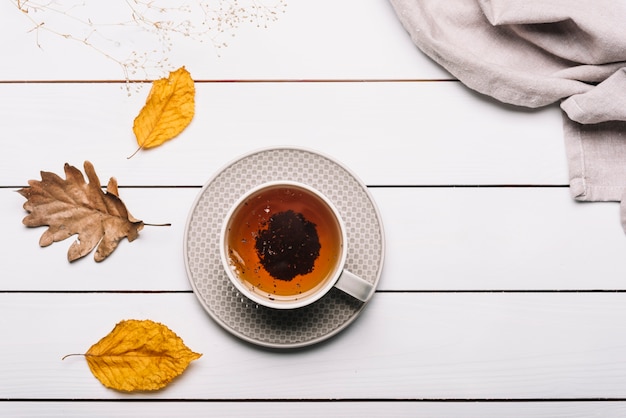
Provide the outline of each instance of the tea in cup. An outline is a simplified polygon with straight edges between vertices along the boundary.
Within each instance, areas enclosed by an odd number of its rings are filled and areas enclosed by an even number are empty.
[[[373,293],[374,288],[372,284],[345,270],[347,251],[347,238],[345,226],[339,212],[328,198],[310,186],[293,181],[278,181],[263,184],[252,189],[239,199],[228,212],[221,231],[220,246],[222,261],[232,283],[242,294],[258,304],[277,309],[292,309],[305,306],[318,300],[334,287],[338,288],[362,301],[367,301]]]

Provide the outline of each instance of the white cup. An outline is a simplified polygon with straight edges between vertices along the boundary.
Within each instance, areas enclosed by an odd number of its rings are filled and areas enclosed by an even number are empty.
[[[220,238],[221,259],[230,281],[244,296],[261,305],[277,309],[294,309],[308,305],[318,300],[335,287],[364,302],[372,296],[374,289],[372,284],[346,270],[345,266],[348,244],[345,225],[337,209],[327,197],[306,184],[290,181],[275,181],[262,184],[245,193],[232,207],[227,214],[222,227]]]

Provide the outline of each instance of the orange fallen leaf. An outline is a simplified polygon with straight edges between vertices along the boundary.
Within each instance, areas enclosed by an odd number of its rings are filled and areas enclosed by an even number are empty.
[[[158,146],[180,134],[189,124],[194,117],[195,109],[195,85],[190,73],[183,67],[170,73],[168,78],[164,78],[154,81],[144,106],[134,121],[133,128],[139,147],[135,153],[142,149],[152,148]]]
[[[84,168],[90,183],[86,183],[82,173],[76,168],[66,163],[64,167],[66,180],[53,173],[41,171],[41,181],[31,179],[28,186],[17,191],[28,200],[22,205],[29,214],[22,221],[28,227],[49,226],[39,240],[40,246],[44,247],[65,239],[78,234],[77,240],[73,242],[68,251],[68,260],[72,262],[88,254],[97,246],[94,258],[99,263],[112,253],[125,236],[129,241],[134,241],[145,224],[141,221],[133,218],[118,195],[117,181],[113,177],[109,181],[106,192],[102,191],[101,184],[90,161],[85,161]]]
[[[64,357],[79,355],[84,356],[93,375],[106,387],[122,391],[144,391],[161,389],[186,370],[191,361],[198,359],[202,354],[191,351],[176,334],[165,325],[149,320],[126,320],[117,324],[111,332],[95,344],[84,354],[71,354]]]

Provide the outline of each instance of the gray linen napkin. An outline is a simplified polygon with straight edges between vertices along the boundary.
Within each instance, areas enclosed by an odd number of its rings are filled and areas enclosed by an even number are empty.
[[[570,189],[573,198],[585,201],[621,201],[622,225],[626,228],[626,2],[621,0],[389,0],[401,22],[418,48],[470,88],[505,103],[534,108],[559,102],[563,112],[564,136],[569,169]]]

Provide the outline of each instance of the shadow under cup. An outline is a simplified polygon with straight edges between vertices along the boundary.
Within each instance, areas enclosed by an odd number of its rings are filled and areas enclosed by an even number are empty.
[[[333,287],[342,273],[347,253],[345,228],[338,212],[329,200],[319,192],[303,184],[283,181],[263,184],[255,188],[238,200],[228,213],[222,229],[221,246],[222,260],[231,281],[240,292],[255,302],[272,308],[291,309],[307,305],[319,299]]]

